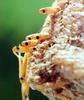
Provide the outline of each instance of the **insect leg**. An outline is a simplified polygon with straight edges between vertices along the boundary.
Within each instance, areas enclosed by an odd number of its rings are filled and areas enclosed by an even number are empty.
[[[17,49],[15,46],[13,49],[13,53],[17,56],[19,64],[19,78],[21,85],[22,99],[23,100],[29,100],[28,96],[29,92],[29,87],[27,82],[26,81],[26,71],[27,61],[30,55],[30,53],[25,53],[23,57],[21,56],[21,52],[17,52],[16,53]]]
[[[21,85],[22,96],[22,100],[29,100],[29,93],[28,95],[29,91],[29,87],[27,83],[25,82],[24,81]]]
[[[28,98],[29,94],[29,86],[27,82],[27,81],[26,77],[27,79],[26,75],[27,77],[26,72],[27,66],[26,68],[27,65],[28,59],[29,61],[30,53],[25,53],[23,58],[23,62],[22,62],[20,67],[21,69],[19,71],[20,75],[21,79],[20,77],[21,86],[22,96],[22,100],[29,100],[29,96]]]

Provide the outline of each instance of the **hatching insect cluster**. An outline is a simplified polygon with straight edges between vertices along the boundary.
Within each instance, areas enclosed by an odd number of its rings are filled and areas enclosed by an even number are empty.
[[[28,100],[29,98],[29,87],[35,90],[37,90],[41,92],[51,100],[84,100],[84,27],[83,29],[84,23],[84,1],[82,0],[55,0],[51,7],[45,7],[39,10],[39,14],[43,14],[48,16],[46,18],[41,31],[38,33],[26,36],[25,40],[21,42],[18,46],[13,47],[13,53],[17,56],[19,63],[19,77],[21,85],[22,95],[22,99],[24,100]]]

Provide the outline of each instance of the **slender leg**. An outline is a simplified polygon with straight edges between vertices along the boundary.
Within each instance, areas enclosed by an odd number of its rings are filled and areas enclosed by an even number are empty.
[[[22,100],[29,100],[29,87],[27,83],[26,82],[25,80],[21,85],[22,96]]]
[[[29,53],[25,53],[23,58],[21,60],[19,57],[19,76],[20,80],[23,79],[24,80],[26,76],[26,72],[27,60],[29,56]]]
[[[29,100],[29,96],[28,98],[29,94],[29,87],[27,82],[26,81],[26,70],[27,62],[29,59],[30,53],[25,53],[23,57],[22,58],[21,53],[17,53],[15,52],[13,53],[17,56],[19,63],[19,78],[21,85],[21,86],[22,100]]]
[[[25,53],[22,61],[19,59],[19,75],[21,86],[22,96],[22,100],[29,100],[29,96],[28,98],[29,94],[29,87],[27,82],[26,81],[26,77],[27,79],[26,75],[26,71],[27,61],[30,59],[28,59],[30,55],[30,53]]]

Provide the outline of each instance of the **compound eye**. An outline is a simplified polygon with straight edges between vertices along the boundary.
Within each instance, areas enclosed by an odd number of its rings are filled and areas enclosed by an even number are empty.
[[[19,50],[19,47],[17,45],[16,49]]]
[[[27,41],[23,41],[21,44],[21,46],[28,46],[28,42]]]
[[[36,39],[39,39],[41,37],[37,36],[36,35]]]
[[[46,10],[47,9],[43,8],[39,10],[39,13],[42,14],[46,14]]]
[[[28,37],[28,40],[31,40],[31,37]]]
[[[16,46],[12,48],[12,50],[14,53],[18,51],[20,48],[17,46]]]
[[[36,48],[34,47],[33,46],[33,50],[36,51]]]
[[[24,78],[22,77],[20,77],[20,80],[24,80]]]
[[[28,42],[25,42],[25,46],[28,46]]]
[[[42,12],[45,13],[46,13],[45,9],[43,9]]]

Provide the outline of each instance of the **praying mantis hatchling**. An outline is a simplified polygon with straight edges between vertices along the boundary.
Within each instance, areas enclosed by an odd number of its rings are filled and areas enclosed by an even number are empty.
[[[16,55],[19,61],[19,78],[21,85],[22,96],[22,100],[29,100],[29,96],[28,98],[29,92],[29,87],[27,81],[28,75],[27,77],[27,72],[26,71],[27,67],[26,67],[32,52],[33,51],[37,48],[33,47],[35,46],[40,43],[41,43],[46,40],[50,39],[51,35],[47,33],[47,34],[38,33],[40,34],[36,33],[38,34],[33,34],[26,37],[26,40],[22,42],[19,46],[16,47],[16,46],[12,48],[13,53]],[[58,7],[46,7],[39,10],[39,13],[42,14],[50,14],[51,15],[56,14],[62,10],[63,10],[63,9],[66,3],[67,4],[69,3],[66,1],[62,1],[56,6]],[[21,55],[23,52],[24,56]]]
[[[21,43],[22,44],[17,47],[15,47],[17,46],[13,47],[12,51],[13,49],[13,52],[17,57],[19,61],[19,77],[22,88],[22,96],[23,100],[28,100],[25,98],[29,98],[27,96],[29,91],[29,87],[27,81],[26,83],[27,76],[26,72],[26,68],[28,61],[28,60],[30,56],[32,51],[35,50],[34,46],[35,46],[39,43],[43,41],[45,41],[45,40],[50,38],[50,35],[45,35],[47,34],[43,35],[45,34],[34,34],[26,37],[26,41],[24,41]],[[21,56],[22,53],[24,53],[24,56]]]

